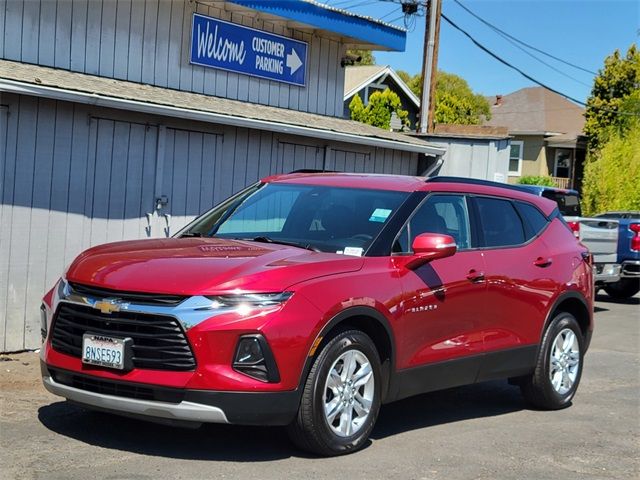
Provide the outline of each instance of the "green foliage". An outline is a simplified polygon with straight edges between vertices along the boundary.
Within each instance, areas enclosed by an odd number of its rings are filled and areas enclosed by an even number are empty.
[[[519,179],[518,183],[528,185],[535,185],[548,186],[552,187],[556,186],[554,180],[549,176],[524,176]]]
[[[466,80],[456,75],[439,71],[436,79],[435,106],[435,110],[434,119],[435,123],[476,125],[482,123],[484,118],[491,119],[491,111],[489,103],[484,96],[473,93]]]
[[[401,101],[398,95],[387,88],[383,91],[376,91],[369,97],[368,106],[364,105],[359,95],[355,95],[349,105],[350,113],[352,119],[360,122],[386,129],[390,129],[391,116],[394,112],[401,121],[404,127],[409,127],[408,111],[402,109]]]
[[[482,123],[484,118],[491,119],[491,111],[489,103],[484,96],[474,93],[464,79],[456,75],[439,70],[436,77],[434,123],[474,125]],[[420,99],[422,91],[422,76],[418,74],[412,76],[403,71],[397,71],[398,75]]]
[[[421,98],[422,90],[422,78],[421,74],[416,74],[412,76],[405,71],[399,70],[397,72],[398,75],[418,98]]]
[[[591,94],[587,101],[586,116],[584,131],[589,140],[589,151],[594,154],[607,140],[610,136],[619,133],[623,134],[638,117],[633,115],[621,114],[616,112],[640,113],[640,52],[634,43],[623,57],[618,50],[605,59],[603,67],[595,79]]]
[[[370,50],[362,50],[355,49],[351,50],[347,50],[347,54],[356,57],[358,56],[362,58],[359,62],[355,62],[354,65],[375,65],[376,63],[375,57]]]
[[[590,153],[585,169],[582,192],[582,207],[585,215],[592,215],[606,211],[615,210],[640,210],[640,120],[630,121],[625,131],[613,131],[598,152]]]

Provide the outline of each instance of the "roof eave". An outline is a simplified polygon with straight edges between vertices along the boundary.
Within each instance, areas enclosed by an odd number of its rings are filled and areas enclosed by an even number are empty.
[[[313,0],[284,1],[244,0],[227,0],[228,2],[263,13],[289,19],[318,29],[336,33],[354,41],[345,41],[355,47],[366,47],[376,50],[404,51],[406,44],[406,30],[390,24],[340,9],[322,4]]]
[[[92,105],[108,108],[124,109],[136,112],[225,125],[262,130],[314,138],[390,149],[435,156],[440,156],[445,153],[445,149],[426,144],[408,143],[372,136],[358,135],[351,133],[276,122],[207,111],[197,110],[134,100],[79,91],[65,89],[0,78],[0,92],[19,94]]]

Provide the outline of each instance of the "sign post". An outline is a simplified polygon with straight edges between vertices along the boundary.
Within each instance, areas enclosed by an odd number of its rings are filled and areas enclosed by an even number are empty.
[[[220,69],[304,87],[306,80],[307,54],[308,44],[304,42],[193,13],[190,59],[190,63],[201,66]]]

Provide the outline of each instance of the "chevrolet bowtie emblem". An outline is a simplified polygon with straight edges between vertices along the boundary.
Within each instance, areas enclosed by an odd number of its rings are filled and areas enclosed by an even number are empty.
[[[92,306],[97,309],[102,313],[107,314],[120,311],[121,307],[119,299],[105,299],[101,301],[96,301]]]

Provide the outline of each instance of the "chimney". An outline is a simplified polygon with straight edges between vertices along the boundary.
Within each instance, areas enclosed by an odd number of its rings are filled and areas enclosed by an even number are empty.
[[[501,105],[502,103],[502,95],[496,95],[496,99],[494,105],[497,106]]]

